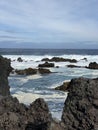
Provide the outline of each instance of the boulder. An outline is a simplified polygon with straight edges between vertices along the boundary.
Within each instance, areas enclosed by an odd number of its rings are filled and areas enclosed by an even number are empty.
[[[48,130],[50,126],[52,119],[52,118],[47,105],[43,99],[40,99],[40,98],[35,101],[29,106],[28,107],[22,104],[20,104],[18,100],[16,99],[18,98],[14,98],[10,96],[6,97],[1,97],[0,95],[0,130]]]
[[[38,71],[40,74],[48,74],[52,72],[49,70],[49,69],[39,68]]]
[[[50,59],[48,58],[44,58],[40,61],[50,61]]]
[[[12,68],[10,64],[10,60],[6,58],[3,58],[1,55],[0,58],[0,95],[1,95],[5,96],[10,95],[10,91],[9,90],[10,88],[8,84],[8,77],[13,68]]]
[[[37,69],[27,68],[29,69],[25,69],[26,76],[27,75],[37,74]]]
[[[37,69],[27,68],[28,69],[20,70],[15,70],[15,72],[19,75],[30,75],[37,74]]]
[[[17,60],[19,62],[23,62],[23,59],[20,57],[18,57]]]
[[[68,96],[65,102],[62,117],[62,123],[61,123],[65,130],[97,130],[98,128],[98,79],[90,79],[82,78],[78,78],[76,79],[72,79],[69,85],[69,91]]]
[[[75,59],[67,59],[60,57],[54,57],[50,59],[49,58],[45,58],[41,60],[43,61],[47,61],[48,63],[48,61],[53,62],[66,62],[77,63],[77,60]]]
[[[54,57],[49,61],[58,62],[65,62],[66,61],[65,58],[59,57]]]
[[[54,67],[55,66],[54,63],[50,63],[46,62],[42,64],[37,65],[39,66],[37,67]]]
[[[98,69],[98,64],[95,62],[91,62],[87,68],[92,69]]]
[[[68,91],[69,87],[69,83],[71,82],[65,82],[60,86],[56,87],[55,90],[66,91]]]
[[[37,72],[41,74],[48,74],[52,72],[48,69],[42,68],[35,69],[29,68],[28,69],[20,70],[15,70],[15,72],[19,75],[32,75],[37,74]]]

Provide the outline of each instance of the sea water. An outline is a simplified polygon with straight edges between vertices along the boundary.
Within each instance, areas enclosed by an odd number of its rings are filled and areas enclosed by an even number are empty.
[[[84,68],[68,68],[67,65],[72,64],[79,66],[88,66],[90,62],[97,62],[98,60],[98,50],[77,50],[51,49],[53,50],[49,49],[0,49],[0,54],[3,55],[3,56],[11,59],[11,66],[15,69],[23,69],[31,67],[32,68],[37,68],[40,63],[45,63],[41,61],[44,58],[51,58],[55,56],[60,57],[72,59],[76,59],[78,61],[77,63],[61,62],[54,62],[55,66],[59,66],[59,68],[50,68],[51,71],[56,73],[53,73],[45,75],[41,75],[39,74],[27,76],[22,76],[14,74],[10,74],[9,79],[10,90],[12,95],[13,96],[18,98],[20,102],[24,103],[28,105],[38,98],[44,98],[45,100],[48,104],[50,111],[51,112],[53,117],[56,118],[60,119],[61,117],[62,112],[65,100],[67,96],[67,93],[65,92],[54,90],[54,88],[60,85],[64,82],[69,81],[73,78],[82,77],[93,78],[97,78],[98,76],[98,70],[92,70]],[[17,58],[20,57],[23,59],[23,62],[19,62],[18,63]],[[82,59],[87,58],[87,61],[86,61]]]

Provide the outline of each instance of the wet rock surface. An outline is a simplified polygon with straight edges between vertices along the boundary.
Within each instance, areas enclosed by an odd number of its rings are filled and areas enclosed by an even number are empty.
[[[71,80],[70,85],[69,83],[70,88],[69,91],[68,96],[65,102],[62,117],[62,123],[64,127],[65,130],[97,130],[98,128],[98,79],[94,79],[78,78],[79,79],[75,79]]]
[[[29,68],[22,70],[15,70],[15,72],[19,75],[30,75],[37,74],[37,69]]]
[[[87,68],[90,69],[98,69],[98,64],[95,62],[91,62]]]
[[[70,64],[72,65],[67,65],[67,67],[72,68],[86,68],[83,66],[78,66],[74,65]]]
[[[39,68],[38,71],[40,74],[48,74],[52,72],[48,69],[43,68]]]
[[[49,63],[46,61],[45,63],[37,65],[39,66],[37,67],[54,67],[55,66],[54,63]]]
[[[43,74],[48,74],[52,73],[49,69],[43,68],[34,69],[32,68],[26,68],[28,69],[20,70],[15,70],[15,72],[19,75],[33,75],[38,73]],[[13,71],[13,73],[14,73],[14,72]]]
[[[0,57],[0,95],[7,96],[5,95],[10,95],[9,87],[8,82],[8,76],[9,74],[12,70],[12,68],[10,64],[10,60],[6,58],[3,58],[1,55]]]
[[[78,61],[75,59],[67,59],[60,57],[54,57],[50,59],[49,58],[45,58],[41,60],[43,61],[56,62],[67,62],[76,63]]]
[[[71,82],[64,82],[63,84],[55,88],[55,90],[66,91],[68,91],[69,87],[69,83]]]
[[[20,57],[18,57],[17,60],[19,62],[23,62],[23,59]]]

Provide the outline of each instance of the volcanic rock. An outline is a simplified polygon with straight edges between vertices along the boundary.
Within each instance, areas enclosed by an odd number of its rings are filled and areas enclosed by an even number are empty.
[[[47,62],[51,60],[48,58],[44,58],[40,61],[47,61]]]
[[[54,67],[54,63],[50,63],[46,62],[42,64],[37,65],[39,66],[37,67]]]
[[[72,68],[85,68],[82,66],[78,66],[70,64],[71,65],[67,65],[67,67]]]
[[[98,69],[98,64],[95,62],[91,62],[87,68],[92,69]]]
[[[65,82],[60,86],[56,87],[55,90],[68,91],[69,87],[69,83],[71,82]]]
[[[19,62],[23,62],[23,59],[20,57],[18,57],[17,60]]]
[[[72,79],[69,85],[69,91],[68,96],[65,102],[62,117],[62,126],[63,126],[65,130],[97,130],[98,128],[98,79],[93,79],[80,78],[76,79]]]
[[[37,74],[37,69],[27,68],[29,69],[19,70],[15,70],[15,72],[19,75],[30,75]]]
[[[6,58],[3,58],[1,55],[0,58],[0,95],[6,96],[11,94],[10,93],[9,88],[10,88],[8,84],[8,77],[13,68],[12,68],[10,64],[10,60]]]
[[[41,60],[44,61],[56,62],[67,62],[76,63],[78,61],[75,59],[67,59],[60,57],[54,57],[50,59],[49,58],[45,58]]]
[[[0,95],[0,130],[47,130],[50,126],[50,125],[52,118],[47,105],[44,101],[44,100],[39,98],[28,107],[27,107],[24,105],[19,103],[17,99],[10,96],[8,97],[1,97]]]
[[[52,72],[48,69],[39,68],[38,71],[40,74],[48,74]]]

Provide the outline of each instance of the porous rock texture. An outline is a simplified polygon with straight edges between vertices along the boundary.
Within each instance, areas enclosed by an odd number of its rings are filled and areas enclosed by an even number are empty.
[[[82,78],[78,78],[76,79],[72,79],[69,85],[70,87],[67,99],[65,102],[62,117],[62,124],[65,130],[98,130],[98,79],[90,79]]]
[[[12,68],[10,64],[10,60],[6,58],[3,58],[1,55],[0,57],[0,95],[7,96],[5,95],[10,95],[9,87],[8,82],[8,76],[9,74],[12,70]]]
[[[38,99],[34,102],[28,107],[23,104],[19,103],[20,102],[16,99],[18,98],[14,98],[10,96],[6,97],[2,97],[1,95],[0,100],[0,130],[48,130],[50,125],[51,121],[52,118],[47,105],[44,100],[40,98]]]

